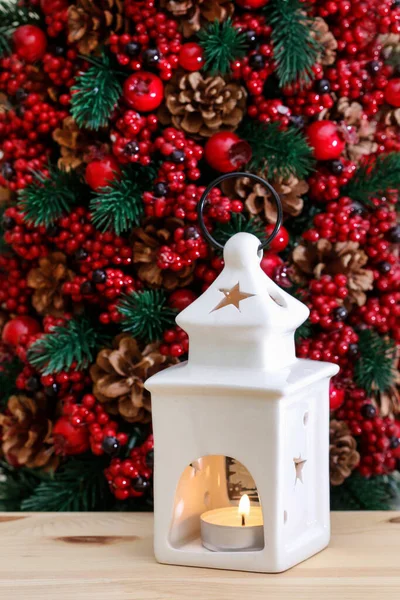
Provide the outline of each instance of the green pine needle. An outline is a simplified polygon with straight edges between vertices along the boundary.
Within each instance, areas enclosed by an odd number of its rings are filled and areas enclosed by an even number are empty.
[[[309,83],[314,77],[312,69],[322,48],[318,40],[312,36],[313,26],[313,19],[306,14],[307,4],[299,0],[271,0],[266,8],[266,12],[269,24],[272,28],[272,41],[274,49],[274,56],[276,63],[276,71],[281,87],[298,83],[302,85]]]
[[[122,86],[120,80],[119,73],[111,67],[110,59],[104,53],[99,59],[83,57],[92,64],[88,70],[77,77],[75,85],[71,88],[72,92],[71,105],[71,113],[79,127],[94,130],[96,131],[103,127],[107,127],[111,114],[122,93]]]
[[[355,365],[354,372],[354,381],[369,394],[375,391],[382,393],[389,389],[393,383],[395,373],[394,368],[394,361],[396,349],[395,342],[390,339],[381,337],[379,334],[372,330],[366,330],[359,331],[359,338],[358,347],[360,355]]]
[[[28,498],[33,493],[43,480],[48,478],[49,475],[40,470],[21,467],[15,468],[5,461],[0,461],[0,474],[3,478],[0,482],[0,511],[21,511],[21,502]]]
[[[23,365],[17,357],[13,357],[11,361],[0,363],[0,410],[4,410],[8,401],[9,397],[17,391],[16,384],[16,379],[18,375],[23,369]]]
[[[69,320],[65,325],[55,327],[52,331],[33,343],[30,347],[28,353],[28,360],[32,365],[46,375],[52,373],[68,370],[74,362],[76,365],[76,370],[86,368],[89,364],[93,362],[98,347],[102,345],[103,341],[96,328],[91,325],[87,319],[83,317]]]
[[[263,124],[245,119],[238,131],[239,136],[247,141],[252,149],[252,157],[247,166],[249,170],[263,173],[271,178],[281,177],[286,178],[293,175],[300,179],[304,178],[312,171],[314,163],[312,149],[308,146],[305,136],[300,130],[291,127],[286,130],[281,130],[279,123]]]
[[[394,509],[400,500],[400,490],[399,481],[392,475],[384,475],[367,478],[362,477],[356,470],[350,477],[346,479],[341,486],[331,486],[331,510],[389,510]]]
[[[134,292],[124,296],[118,307],[118,310],[122,316],[122,329],[144,343],[150,343],[161,339],[164,330],[173,326],[177,312],[166,305],[166,296],[164,290],[147,290],[140,292]]]
[[[266,240],[265,227],[259,219],[255,218],[248,219],[241,213],[237,214],[233,213],[231,217],[230,221],[217,225],[213,232],[213,237],[219,242],[224,245],[234,235],[240,232],[244,232],[252,234],[259,238],[261,243]]]
[[[156,170],[152,167],[145,167],[138,165],[133,165],[124,169],[120,178],[115,178],[110,185],[102,189],[100,192],[94,193],[90,203],[90,208],[92,215],[92,220],[96,228],[102,232],[110,230],[114,231],[118,235],[128,230],[133,226],[138,226],[143,215],[144,209],[142,198],[143,192],[151,186],[156,176]]]
[[[364,165],[360,167],[350,181],[343,189],[343,194],[349,196],[354,200],[371,206],[371,198],[385,195],[388,191],[397,190],[400,186],[400,152],[393,152],[385,155],[382,154],[377,157],[373,165]]]
[[[46,178],[40,173],[35,173],[35,181],[20,191],[18,204],[25,215],[25,220],[29,223],[39,226],[43,225],[47,227],[64,214],[69,213],[73,205],[81,201],[84,187],[78,174],[74,171],[67,172],[54,166],[49,166],[49,174]]]
[[[21,6],[19,1],[2,0],[0,3],[0,56],[11,51],[11,37],[17,27],[27,24],[38,24],[40,20],[39,16],[31,7],[25,6]]]
[[[21,511],[48,512],[72,512],[83,511],[106,510],[110,508],[112,500],[103,471],[106,465],[100,457],[81,457],[70,459],[57,470],[54,475],[40,482],[29,496],[21,501]]]
[[[219,74],[224,75],[230,72],[230,65],[232,61],[245,55],[247,47],[246,36],[244,32],[240,32],[237,28],[233,26],[232,20],[229,18],[221,24],[216,20],[198,33],[199,42],[204,51],[205,64],[204,69],[210,72],[211,75]]]

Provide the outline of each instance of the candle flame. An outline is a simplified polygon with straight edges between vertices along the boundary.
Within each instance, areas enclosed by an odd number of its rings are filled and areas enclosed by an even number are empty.
[[[240,499],[238,510],[239,514],[248,516],[250,512],[250,500],[248,495],[244,494]]]

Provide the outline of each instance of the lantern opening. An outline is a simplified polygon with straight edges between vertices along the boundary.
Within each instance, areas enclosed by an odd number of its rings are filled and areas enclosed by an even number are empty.
[[[252,526],[257,515],[261,518],[261,504],[255,481],[246,467],[241,463],[233,458],[222,455],[211,455],[201,457],[191,462],[184,470],[180,478],[176,491],[169,536],[169,542],[172,547],[178,549],[190,548],[195,551],[204,552],[209,552],[201,538],[201,518],[207,513],[217,513],[212,515],[212,521],[218,525],[218,519],[222,519],[223,525],[241,526],[248,527]],[[253,550],[258,551],[264,548],[264,534],[262,530],[262,539]],[[219,547],[212,547],[212,551],[220,551]],[[227,547],[222,551],[229,551]]]

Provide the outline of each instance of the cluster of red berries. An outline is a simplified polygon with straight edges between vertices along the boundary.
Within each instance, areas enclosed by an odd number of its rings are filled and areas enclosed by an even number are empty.
[[[332,96],[332,90],[329,81],[325,78],[323,69],[321,65],[315,64],[312,69],[314,80],[307,85],[303,86],[296,84],[286,87],[283,91],[286,103],[294,115],[299,116],[315,117],[324,110],[328,110],[332,108],[334,104],[334,100]]]
[[[339,330],[332,332],[321,332],[313,336],[312,338],[300,339],[297,345],[297,354],[299,358],[308,358],[314,360],[332,362],[338,364],[342,367],[346,366],[348,360],[354,360],[358,353],[358,335],[351,326],[345,325]]]
[[[34,66],[25,64],[16,54],[11,54],[9,55],[5,55],[0,58],[0,91],[5,93],[10,97],[17,96],[22,92],[26,92],[40,91],[42,88],[42,82],[33,76]]]
[[[314,227],[304,232],[303,237],[306,241],[317,242],[321,237],[333,242],[354,241],[363,244],[365,243],[370,223],[362,206],[355,203],[348,197],[342,197],[336,202],[330,202],[327,204],[326,211],[316,214],[313,220]]]
[[[203,293],[208,287],[209,287],[222,271],[224,264],[223,258],[217,256],[213,256],[210,261],[197,263],[194,271],[196,279],[202,282],[201,289]]]
[[[46,53],[43,58],[43,69],[50,79],[53,85],[59,87],[64,86],[69,88],[73,85],[75,76],[77,69],[77,62],[78,54],[76,50],[72,49],[67,50],[65,57],[60,53],[63,52],[63,48],[59,48],[59,52],[51,53]],[[65,105],[69,102],[70,94],[62,94],[59,98],[59,103]]]
[[[169,18],[164,12],[156,8],[153,1],[144,0],[140,2],[126,2],[125,13],[134,23],[134,34],[123,33],[122,35],[112,34],[109,39],[110,49],[116,55],[118,62],[134,71],[138,71],[142,69],[158,69],[161,79],[168,80],[172,77],[173,71],[177,68],[179,63],[178,58],[181,47],[182,37],[178,30],[178,21]]]
[[[134,448],[126,459],[115,458],[111,460],[110,464],[105,470],[105,475],[111,491],[116,498],[120,500],[126,500],[129,498],[139,498],[150,492],[151,488],[151,477],[153,472],[154,452],[154,443],[153,436],[150,434],[142,445]]]
[[[341,329],[343,326],[343,321],[348,317],[348,311],[343,305],[343,300],[348,296],[347,281],[347,277],[342,274],[338,274],[333,277],[329,275],[322,275],[320,279],[312,279],[309,286],[309,293],[307,297],[306,302],[310,309],[310,315],[309,319],[312,324],[318,324],[324,329],[330,330]]]
[[[279,122],[283,128],[287,127],[290,123],[291,110],[279,99],[266,99],[262,95],[255,97],[253,103],[248,106],[248,115],[264,123]]]
[[[4,238],[5,242],[10,245],[14,252],[23,258],[29,259],[31,261],[44,256],[48,253],[48,247],[46,243],[46,230],[44,226],[35,227],[34,225],[26,222],[23,213],[18,210],[14,205],[5,210],[3,218],[3,228],[5,229]]]
[[[356,388],[347,391],[345,401],[335,414],[336,418],[347,422],[353,435],[359,438],[359,445],[361,457],[358,469],[364,477],[392,472],[396,467],[400,444],[399,429],[394,420],[388,417],[380,417],[375,406],[367,396],[364,390]]]
[[[166,245],[161,246],[157,255],[157,263],[158,267],[164,270],[169,269],[176,272],[192,265],[196,260],[206,258],[209,252],[209,246],[200,235],[197,227],[186,227],[188,228],[178,227],[173,234],[173,242]]]
[[[139,163],[145,166],[150,164],[153,147],[151,139],[153,133],[158,129],[158,121],[156,115],[152,114],[145,116],[133,110],[126,110],[116,122],[116,126],[117,130],[111,133],[110,138],[113,144],[112,150],[114,154],[118,159],[119,163],[123,164],[140,162]]]
[[[188,353],[189,343],[188,337],[185,331],[177,326],[173,328],[164,331],[163,336],[163,340],[161,344],[159,349],[160,353],[167,356],[178,357],[182,357]]]
[[[356,171],[357,167],[356,163],[346,159],[332,161],[326,166],[324,165],[318,168],[315,173],[311,175],[308,181],[310,188],[309,193],[311,198],[317,202],[325,203],[336,200],[340,197],[340,189],[347,184]]]
[[[40,0],[40,6],[45,16],[46,31],[49,36],[54,38],[60,35],[61,32],[67,27],[68,17],[68,0]]]
[[[13,256],[5,254],[0,254],[0,306],[10,313],[21,315],[27,314],[29,310],[30,297],[32,293],[32,289],[28,287],[26,277],[31,266],[28,262],[18,260]]]
[[[353,310],[350,316],[350,322],[355,326],[362,324],[366,325],[375,329],[382,334],[390,334],[396,341],[400,341],[399,321],[400,315],[400,290],[393,293],[382,294],[378,297],[369,297],[364,305]]]

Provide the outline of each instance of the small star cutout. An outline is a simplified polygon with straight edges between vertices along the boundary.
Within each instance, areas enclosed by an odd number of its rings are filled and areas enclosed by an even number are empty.
[[[306,459],[302,459],[301,455],[297,458],[293,458],[296,474],[295,485],[298,479],[299,480],[303,483],[303,469],[306,462]]]
[[[224,297],[219,303],[211,312],[218,310],[226,306],[231,305],[235,306],[240,312],[240,308],[239,304],[242,300],[246,299],[255,295],[256,294],[251,294],[240,291],[239,282],[229,290],[225,289],[218,290],[223,293]]]

